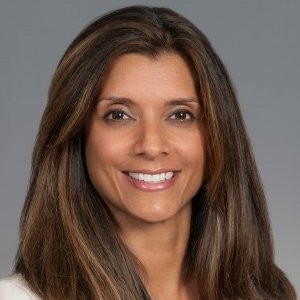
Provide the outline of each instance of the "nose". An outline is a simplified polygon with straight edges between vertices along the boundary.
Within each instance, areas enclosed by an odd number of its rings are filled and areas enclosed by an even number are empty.
[[[134,143],[133,150],[134,154],[145,159],[150,160],[155,160],[170,153],[170,145],[167,133],[157,121],[155,122],[143,122],[138,126]]]

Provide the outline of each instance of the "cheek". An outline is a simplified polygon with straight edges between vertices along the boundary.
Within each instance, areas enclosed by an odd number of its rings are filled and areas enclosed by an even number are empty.
[[[90,128],[90,130],[86,138],[85,150],[86,164],[89,177],[93,185],[99,194],[103,195],[110,194],[112,190],[116,190],[115,184],[116,178],[116,174],[115,170],[119,165],[122,159],[119,155],[125,151],[121,148],[123,144],[119,142],[115,142],[119,140],[113,137],[113,135],[109,134],[104,130],[96,126]]]
[[[124,145],[119,138],[106,132],[108,131],[92,128],[88,134],[85,147],[85,151],[86,159],[88,167],[95,168],[104,167],[107,165],[113,164],[120,160],[120,156],[124,151]]]
[[[186,173],[185,181],[184,186],[189,187],[183,191],[186,193],[190,196],[197,192],[200,187],[205,183],[207,170],[206,169],[207,162],[206,161],[206,151],[205,136],[202,131],[196,133],[187,135],[185,140],[178,144],[178,152],[180,152],[180,155],[183,160],[183,163]]]
[[[193,133],[187,134],[181,140],[176,142],[176,147],[178,152],[183,159],[190,165],[192,164],[195,168],[202,166],[205,162],[206,158],[205,143],[205,139],[203,134],[198,132],[197,133]]]

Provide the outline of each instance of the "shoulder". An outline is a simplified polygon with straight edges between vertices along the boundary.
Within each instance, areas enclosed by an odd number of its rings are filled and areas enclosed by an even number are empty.
[[[1,279],[0,280],[0,299],[3,300],[39,300],[39,299],[30,289],[27,284],[20,275],[13,275],[13,276]]]

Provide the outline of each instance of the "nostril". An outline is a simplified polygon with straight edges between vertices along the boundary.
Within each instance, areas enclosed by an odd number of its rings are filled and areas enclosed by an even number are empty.
[[[156,159],[157,157],[164,156],[168,155],[170,152],[170,150],[167,144],[168,143],[160,143],[162,144],[155,143],[151,143],[139,142],[134,145],[133,150],[134,154],[138,156],[150,159]]]

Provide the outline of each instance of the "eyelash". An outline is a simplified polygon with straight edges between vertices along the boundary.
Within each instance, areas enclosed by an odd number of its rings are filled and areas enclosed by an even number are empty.
[[[108,112],[102,117],[107,121],[118,122],[123,121],[127,121],[131,119],[134,119],[125,112],[122,110],[113,110]],[[169,116],[169,119],[173,121],[184,122],[192,121],[196,118],[195,117],[189,110],[183,109],[179,109],[175,111]],[[180,119],[180,118],[178,115],[179,114],[180,114],[186,117],[184,119]],[[124,120],[124,116],[126,117]],[[177,119],[176,116],[176,114],[177,115]],[[174,115],[175,117],[175,118],[173,117]]]

